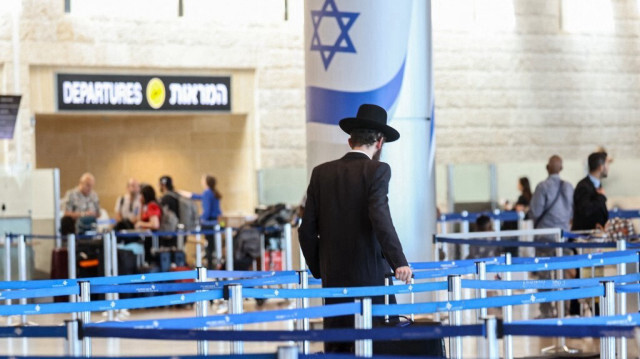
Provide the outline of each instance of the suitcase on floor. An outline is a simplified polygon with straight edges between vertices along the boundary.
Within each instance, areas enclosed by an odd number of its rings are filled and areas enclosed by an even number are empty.
[[[52,252],[51,263],[51,270],[50,275],[51,279],[68,279],[69,275],[68,270],[68,253],[67,248],[61,248],[54,248]],[[57,296],[53,298],[55,302],[67,302],[69,297],[65,296]]]
[[[77,278],[84,278],[104,276],[104,264],[103,245],[102,241],[94,240],[80,240],[76,242],[77,250],[76,248],[77,258]]]
[[[424,356],[436,358],[446,358],[444,339],[422,339],[418,340],[405,340],[373,341],[373,355],[391,355],[414,356]],[[440,322],[435,322],[423,320],[417,320],[412,322],[388,323],[381,324],[382,327],[397,326],[440,326]]]

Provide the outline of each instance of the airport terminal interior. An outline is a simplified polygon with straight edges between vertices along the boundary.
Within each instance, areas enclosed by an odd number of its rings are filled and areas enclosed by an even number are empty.
[[[322,352],[328,357],[415,356],[454,358],[638,358],[640,349],[640,190],[640,0],[0,0],[0,357],[166,357],[265,354],[265,358],[295,358]]]

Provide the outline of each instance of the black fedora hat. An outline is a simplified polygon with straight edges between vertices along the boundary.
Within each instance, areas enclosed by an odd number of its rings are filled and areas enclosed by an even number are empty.
[[[364,104],[359,107],[356,117],[346,118],[342,119],[339,123],[341,129],[349,135],[353,129],[367,129],[379,131],[383,134],[387,142],[392,142],[398,140],[400,136],[397,130],[387,125],[387,114],[386,110],[379,106],[371,104]]]

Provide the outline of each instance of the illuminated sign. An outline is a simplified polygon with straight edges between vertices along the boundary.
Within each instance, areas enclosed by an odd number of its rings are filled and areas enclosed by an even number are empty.
[[[58,110],[63,111],[227,111],[231,111],[230,82],[230,77],[169,76],[105,75],[73,74],[57,74],[57,98]]]

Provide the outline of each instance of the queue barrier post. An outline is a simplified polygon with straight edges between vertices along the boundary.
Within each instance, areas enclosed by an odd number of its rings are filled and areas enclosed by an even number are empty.
[[[438,261],[440,260],[439,255],[439,247],[440,243],[437,240],[437,234],[433,234],[432,237],[433,259],[433,261]],[[440,301],[440,293],[439,291],[435,291],[433,292],[432,293],[432,302],[436,302]],[[437,313],[434,313],[434,319],[437,323],[438,322],[442,319],[439,312],[435,312]],[[388,321],[388,315],[384,318]],[[438,279],[436,278],[435,277],[434,281]],[[442,222],[444,227],[444,222]],[[444,216],[441,217],[444,219]],[[387,304],[389,303],[384,303]]]
[[[387,274],[385,277],[385,286],[387,287],[391,285],[392,285],[392,274]],[[387,294],[385,294],[384,298],[384,302],[385,306],[388,306],[390,304],[389,295]],[[389,315],[385,315],[384,319],[385,323],[388,323],[390,318]]]
[[[457,301],[461,300],[461,275],[448,275],[448,301]],[[462,337],[449,337],[450,359],[462,359]],[[457,310],[449,312],[449,324],[453,326],[458,326],[462,324],[462,315],[461,311]],[[447,306],[450,306],[449,302]]]
[[[69,234],[67,237],[68,262],[68,271],[69,279],[76,279],[76,234]]]
[[[622,315],[626,314],[627,304],[627,297],[626,293],[622,292],[616,294],[617,298],[617,314]],[[625,337],[621,337],[617,339],[617,352],[620,359],[627,359],[627,341]],[[616,245],[618,251],[623,251],[627,249],[627,244],[625,238],[619,238]],[[626,275],[626,263],[622,263],[617,265],[617,273],[620,277],[620,275]]]
[[[615,315],[615,281],[604,281],[602,283],[604,287],[604,296],[600,298],[601,312],[601,316],[610,316]],[[616,359],[616,344],[615,337],[605,337],[600,339],[600,347],[601,359]]]
[[[372,305],[371,298],[365,298],[358,301],[362,304],[361,313],[356,314],[355,323],[356,329],[363,329],[367,330],[372,329]],[[372,344],[372,339],[366,339],[364,340],[357,340],[355,343],[355,355],[359,357],[370,357],[373,355]]]
[[[196,317],[206,317],[208,314],[208,300],[204,300],[196,303]],[[197,355],[204,356],[208,355],[208,342],[202,340],[197,342]],[[202,283],[207,281],[207,269],[204,267],[197,267],[197,282]],[[203,330],[207,330],[204,327]]]
[[[485,337],[484,339],[486,351],[482,351],[488,359],[499,359],[499,350],[497,321],[494,316],[488,316],[483,319],[485,326]]]
[[[222,262],[222,239],[221,228],[219,224],[214,225],[214,231],[215,255],[216,261],[215,266],[210,263],[207,264],[209,268],[212,268],[217,269],[218,267]]]
[[[306,260],[303,252],[301,247],[299,250],[299,269],[302,270],[306,270],[307,267]]]
[[[410,280],[410,288],[409,286],[410,292],[410,304],[415,304],[415,294],[413,290],[413,285],[415,284],[415,280],[413,276],[413,274]],[[410,318],[411,322],[414,322],[415,318],[415,314],[414,313],[410,313]]]
[[[509,335],[510,336],[504,336],[503,342],[504,344],[504,355],[505,359],[513,359],[513,337]],[[513,318],[513,307],[510,305],[503,307],[503,322],[507,323],[511,322]],[[510,266],[512,263],[511,253],[504,253],[505,261],[505,265]],[[506,271],[504,274],[505,281],[510,281],[512,278],[511,271]],[[505,296],[510,296],[514,293],[512,289],[507,289],[503,292]]]
[[[151,251],[152,254],[158,251],[160,247],[159,239],[158,235],[152,232],[151,237],[152,246]]]
[[[298,359],[298,347],[294,345],[290,345],[288,346],[279,346],[277,350],[277,359]]]
[[[464,233],[469,233],[470,231],[469,211],[464,211],[460,214],[462,215],[463,219],[461,223],[461,232]],[[460,258],[467,258],[470,250],[468,245],[463,245],[465,246],[459,246],[460,250]]]
[[[197,268],[202,267],[202,242],[201,244],[202,237],[200,231],[201,233],[201,227],[198,225],[195,230],[196,230],[196,266]]]
[[[486,280],[486,262],[476,262],[476,280]],[[487,316],[487,307],[479,308],[477,314],[478,315],[477,320],[480,324]],[[476,298],[483,299],[487,297],[487,291],[485,288],[476,289]]]
[[[226,269],[228,271],[232,271],[233,269],[234,264],[233,249],[233,229],[229,226],[225,227],[225,233],[226,257],[225,255]]]
[[[224,288],[225,299],[227,299],[229,303],[229,314],[243,314],[243,308],[242,285],[238,284],[227,284]],[[243,342],[236,341],[231,343],[230,352],[232,354],[243,354]],[[237,331],[241,331],[243,326],[241,325],[233,325],[232,330]]]
[[[184,232],[185,228],[184,224],[180,223],[177,227],[177,249],[182,251],[183,250],[184,250],[185,237],[185,233]]]
[[[79,321],[76,319],[72,320],[65,320],[66,332],[65,350],[65,354],[68,356],[76,357],[81,355],[81,346],[79,338]]]
[[[285,270],[289,271],[293,270],[292,259],[292,227],[291,223],[285,223],[283,226],[283,234],[285,254],[285,260],[286,262],[284,266]]]
[[[297,271],[299,278],[298,289],[308,289],[308,272],[305,270]],[[309,318],[305,318],[301,319],[296,319],[296,329],[301,330],[308,331],[310,328],[310,323]],[[296,301],[296,307],[299,309],[305,309],[309,307],[309,298],[297,298]],[[309,341],[303,341],[298,344],[301,352],[306,355],[309,354]]]
[[[500,231],[501,229],[501,223],[500,216],[501,212],[499,209],[495,209],[493,212],[494,215],[493,226],[494,231]]]
[[[78,302],[86,303],[90,302],[90,281],[78,281],[79,289]],[[87,357],[91,357],[92,348],[91,345],[91,338],[85,336],[82,340],[82,356]],[[91,312],[89,311],[78,312],[78,316],[83,324],[90,323],[91,321]]]
[[[26,245],[25,240],[26,240],[24,235],[19,235],[18,238],[18,279],[21,281],[27,281],[26,274]],[[23,326],[27,325],[27,315],[20,315],[20,322]],[[27,304],[27,298],[22,298],[18,300],[20,304],[23,305]]]
[[[112,246],[111,236],[112,234],[107,233],[103,235],[103,248],[104,270],[104,277],[113,277],[112,266],[112,260],[113,258],[111,246]],[[114,310],[107,310],[107,321],[114,321]],[[108,300],[114,300],[114,293],[106,293],[105,297]]]
[[[4,273],[5,281],[10,282],[11,280],[11,244],[12,234],[3,234],[4,242],[4,256],[5,254],[4,263]],[[10,315],[7,318],[7,325],[11,325],[12,321]],[[11,305],[11,299],[5,299],[5,305]]]

